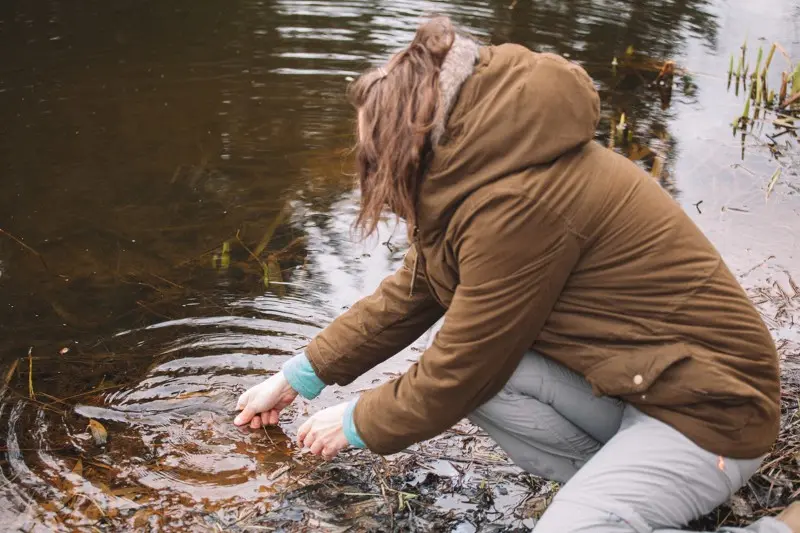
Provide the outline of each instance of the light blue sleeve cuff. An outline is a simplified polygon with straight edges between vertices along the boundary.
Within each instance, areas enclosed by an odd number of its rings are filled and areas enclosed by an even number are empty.
[[[358,433],[353,418],[353,412],[359,398],[356,398],[349,402],[344,415],[343,431],[350,445],[357,448],[366,448],[366,445]]]
[[[306,399],[312,399],[317,397],[326,386],[324,382],[317,376],[306,354],[303,350],[284,364],[282,368],[283,373],[289,384],[294,390]]]

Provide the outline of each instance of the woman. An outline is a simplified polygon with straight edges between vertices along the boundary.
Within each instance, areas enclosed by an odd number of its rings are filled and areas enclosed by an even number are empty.
[[[401,377],[367,392],[354,401],[318,412],[299,429],[298,442],[329,460],[347,446],[364,447],[389,455],[444,431],[466,416],[487,431],[520,467],[536,475],[566,483],[536,526],[536,532],[671,532],[725,502],[755,472],[778,435],[780,384],[776,349],[763,322],[716,250],[660,186],[631,162],[591,141],[599,119],[599,98],[587,73],[559,56],[535,53],[516,45],[484,47],[456,32],[447,18],[435,18],[420,27],[412,43],[382,67],[365,73],[350,89],[358,117],[358,164],[362,197],[358,225],[370,235],[385,207],[407,222],[413,243],[401,269],[332,323],[276,375],[242,394],[236,425],[277,424],[279,412],[299,394],[312,399],[328,384],[344,385],[412,343],[444,316],[443,325],[422,357]],[[797,507],[777,519],[765,518],[745,530],[784,533],[800,530]]]

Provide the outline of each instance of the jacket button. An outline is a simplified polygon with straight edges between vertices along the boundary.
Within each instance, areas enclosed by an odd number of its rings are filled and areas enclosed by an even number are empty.
[[[641,385],[643,382],[643,376],[638,374],[634,376],[633,381],[635,385]]]

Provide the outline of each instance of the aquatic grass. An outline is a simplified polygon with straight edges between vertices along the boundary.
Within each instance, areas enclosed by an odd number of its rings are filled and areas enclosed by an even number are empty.
[[[728,71],[727,86],[729,90],[731,88],[730,87],[734,72],[734,56],[735,55],[731,54],[730,59],[730,63]],[[737,78],[737,82],[738,84],[738,80]]]
[[[788,98],[782,101],[781,107],[788,108],[800,100],[800,63],[798,63],[791,76],[791,93],[788,92],[788,87],[786,87],[784,92],[784,86],[781,91],[789,94]]]
[[[760,104],[763,98],[763,81],[760,76],[756,78],[756,92],[755,97],[753,100],[755,107],[754,115],[754,119],[757,119],[759,115]]]
[[[738,97],[739,91],[739,84],[742,80],[742,87],[744,90],[744,82],[742,78],[742,73],[744,61],[743,57],[740,57],[735,74],[736,78],[736,94]]]
[[[759,46],[755,67],[753,71],[752,77],[754,78],[758,78],[760,74],[760,67],[762,59],[763,53],[763,48]]]
[[[800,63],[798,63],[794,70],[792,77],[792,95],[797,94],[800,90]]]
[[[777,48],[777,43],[773,43],[767,56],[762,74],[763,77],[766,78],[769,69],[775,52]]]
[[[741,57],[743,62],[744,62],[747,50],[747,45],[748,35],[746,34],[745,38],[741,47]]]
[[[735,95],[739,97],[739,81],[742,82],[743,95],[745,99],[743,112],[733,122],[734,135],[740,128],[743,134],[742,143],[744,143],[747,134],[764,134],[763,130],[757,132],[747,131],[758,123],[762,129],[765,122],[769,120],[774,127],[785,129],[774,134],[765,133],[773,141],[776,136],[793,132],[795,128],[786,128],[785,121],[774,121],[770,115],[782,111],[786,112],[790,118],[800,118],[800,111],[795,104],[800,101],[800,64],[795,64],[777,40],[771,44],[765,57],[763,47],[758,48],[753,70],[750,74],[747,53],[747,40],[741,46],[742,51],[735,72],[733,68],[734,55],[732,53],[728,65],[728,91],[733,77],[736,77]],[[780,85],[774,88],[769,86],[769,70],[772,66],[776,51],[780,51],[790,65],[790,70],[781,72]],[[747,83],[747,79],[751,80],[749,87]],[[751,106],[753,111],[751,116]]]
[[[764,78],[760,78],[762,81],[762,104],[766,107],[770,107],[771,102],[770,98],[770,94],[772,94],[772,92],[768,87],[766,80]]]
[[[771,193],[774,187],[781,175],[782,168],[778,167],[773,174],[768,184],[766,192],[766,199],[768,200]]]
[[[787,71],[782,73],[782,78],[779,95],[778,99],[781,104],[786,98],[788,87],[788,75]]]
[[[743,130],[746,129],[750,121],[749,115],[750,111],[750,105],[751,99],[747,98],[745,101],[744,108],[741,116],[739,117],[738,122],[739,125]]]

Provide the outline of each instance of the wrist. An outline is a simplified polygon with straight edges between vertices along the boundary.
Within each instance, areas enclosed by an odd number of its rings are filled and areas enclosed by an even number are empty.
[[[285,374],[283,370],[281,370],[269,378],[277,381],[277,385],[279,389],[282,393],[289,393],[289,392],[297,394],[297,391],[292,387]]]
[[[365,448],[367,447],[357,430],[354,419],[354,410],[359,398],[355,398],[347,404],[343,418],[343,432],[349,444],[354,447],[359,448]]]
[[[279,373],[286,382],[287,386],[302,396],[307,399],[313,399],[317,397],[326,386],[317,376],[304,351],[297,354],[283,365],[282,369]]]

